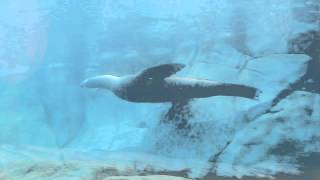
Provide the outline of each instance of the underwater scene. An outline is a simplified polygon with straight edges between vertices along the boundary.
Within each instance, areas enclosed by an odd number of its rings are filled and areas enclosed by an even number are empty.
[[[0,0],[0,180],[219,180],[269,180],[320,180],[320,0],[98,0]]]

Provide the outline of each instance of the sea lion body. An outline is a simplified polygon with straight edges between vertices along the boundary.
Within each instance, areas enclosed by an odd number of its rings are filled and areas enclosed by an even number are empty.
[[[228,92],[227,89],[231,86],[235,86],[235,84],[228,84],[220,83],[212,81],[202,80],[187,78],[174,77],[165,78],[163,81],[154,81],[151,79],[141,82],[136,82],[134,81],[130,83],[125,85],[114,91],[114,94],[123,99],[132,102],[149,102],[153,103],[168,102],[172,102],[181,101],[186,99],[203,98],[214,96]],[[248,88],[247,86],[237,85],[237,87],[233,92],[229,92],[229,94],[225,94],[225,96],[233,96],[238,93],[242,93]],[[250,97],[250,94],[255,94],[256,89],[252,88],[250,92],[248,92],[248,97]]]

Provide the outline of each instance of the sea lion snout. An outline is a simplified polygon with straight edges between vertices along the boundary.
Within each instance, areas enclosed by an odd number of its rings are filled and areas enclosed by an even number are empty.
[[[109,76],[103,75],[105,76],[97,76],[86,79],[80,84],[81,87],[90,88],[110,89],[111,89],[117,84],[118,80],[116,77],[112,76],[113,77]]]
[[[99,87],[99,83],[96,79],[90,78],[91,79],[87,79],[81,82],[80,87],[87,88],[97,88]]]
[[[85,80],[80,83],[80,87],[84,88],[85,86],[86,88],[87,80]]]

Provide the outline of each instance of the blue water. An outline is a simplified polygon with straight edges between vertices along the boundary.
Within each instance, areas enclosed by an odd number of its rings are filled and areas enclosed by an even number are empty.
[[[109,165],[115,167],[131,167],[138,176],[145,170],[149,174],[168,174],[193,178],[206,179],[230,177],[248,179],[252,178],[273,177],[277,179],[317,179],[319,167],[320,135],[320,75],[320,2],[316,0],[250,0],[246,1],[224,0],[177,0],[167,1],[145,0],[120,0],[116,1],[102,0],[49,0],[45,1],[35,0],[22,1],[16,0],[2,0],[0,6],[0,178],[23,179],[102,179],[111,175],[95,170]],[[100,75],[123,76],[137,74],[150,67],[173,63],[184,64],[185,67],[171,76],[214,81],[220,83],[232,83],[258,88],[261,92],[259,98],[254,100],[241,97],[219,96],[197,99],[190,99],[177,103],[135,103],[121,99],[107,89],[90,89],[79,86],[85,79]],[[164,97],[166,92],[155,89],[154,94]],[[63,164],[71,164],[76,169],[64,169]],[[52,167],[59,169],[50,175],[42,172],[51,172]],[[126,171],[116,175],[131,175]]]

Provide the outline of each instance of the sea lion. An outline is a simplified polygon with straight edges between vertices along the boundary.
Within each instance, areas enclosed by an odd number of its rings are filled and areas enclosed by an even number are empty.
[[[252,99],[256,99],[260,91],[257,88],[245,85],[217,82],[209,80],[181,77],[173,77],[172,75],[181,70],[186,66],[182,64],[173,63],[171,64],[163,64],[148,68],[135,74],[120,77],[111,75],[103,75],[94,77],[84,80],[81,84],[82,87],[91,88],[107,89],[113,92],[118,97],[127,101],[139,103],[179,102],[197,98],[207,98],[213,96],[234,96]]]

